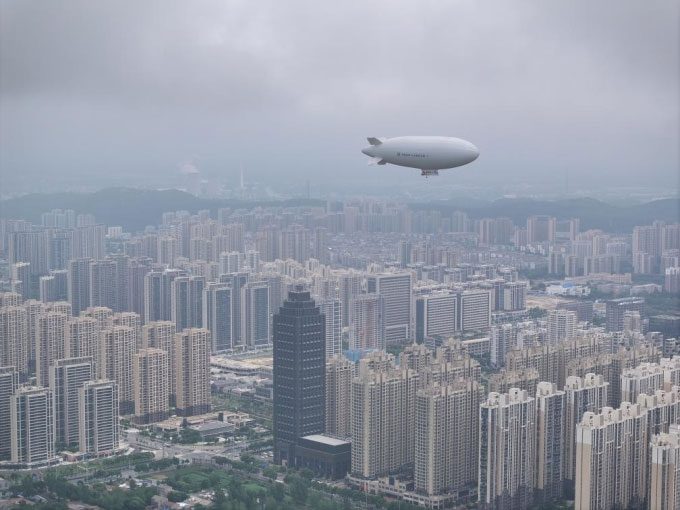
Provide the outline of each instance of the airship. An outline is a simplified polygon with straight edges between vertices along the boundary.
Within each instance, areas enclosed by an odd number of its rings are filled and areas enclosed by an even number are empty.
[[[458,138],[438,136],[403,136],[391,138],[379,138],[371,137],[367,138],[370,145],[361,151],[372,159],[369,164],[384,165],[388,163],[399,166],[421,169],[421,175],[426,177],[439,175],[439,170],[448,169],[469,164],[478,158],[479,152],[476,146],[469,142]]]

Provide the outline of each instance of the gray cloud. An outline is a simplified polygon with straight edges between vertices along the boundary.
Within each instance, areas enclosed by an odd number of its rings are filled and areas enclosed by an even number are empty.
[[[277,1],[111,2],[6,0],[0,6],[0,177],[9,189],[37,176],[52,181],[80,179],[91,182],[117,175],[121,182],[159,182],[186,160],[194,161],[203,175],[235,178],[241,161],[261,181],[310,176],[327,180],[394,177],[416,180],[417,175],[391,168],[367,169],[360,151],[365,136],[394,136],[402,134],[447,134],[468,138],[482,149],[482,158],[458,174],[468,183],[558,179],[568,170],[576,182],[676,185],[678,166],[679,4],[672,0],[649,2],[626,0],[531,2],[419,1],[329,2]]]

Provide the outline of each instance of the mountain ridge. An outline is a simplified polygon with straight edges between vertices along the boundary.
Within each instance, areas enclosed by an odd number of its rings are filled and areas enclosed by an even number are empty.
[[[134,232],[141,230],[146,226],[160,223],[162,213],[168,211],[187,210],[194,213],[202,209],[209,209],[214,216],[218,208],[229,207],[233,209],[263,207],[325,206],[327,200],[315,199],[298,199],[253,201],[200,198],[183,191],[174,189],[152,190],[129,188],[106,188],[95,192],[87,193],[68,192],[44,194],[31,194],[0,201],[0,217],[8,219],[26,219],[39,224],[41,213],[56,209],[73,209],[80,213],[93,213],[98,221],[108,225],[121,225],[126,230]],[[457,210],[465,212],[473,219],[508,216],[518,225],[522,225],[528,216],[542,214],[554,216],[561,220],[579,216],[582,229],[597,228],[616,233],[630,232],[633,226],[649,224],[656,219],[668,222],[680,222],[680,198],[660,199],[641,204],[632,204],[628,206],[612,205],[591,197],[550,200],[540,200],[525,197],[513,198],[503,198],[488,202],[480,200],[469,201],[407,202],[412,210],[437,210],[448,215]]]

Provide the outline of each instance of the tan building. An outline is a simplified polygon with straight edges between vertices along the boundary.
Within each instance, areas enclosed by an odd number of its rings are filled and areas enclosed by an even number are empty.
[[[564,480],[564,461],[567,439],[565,434],[566,402],[565,392],[557,389],[555,383],[539,382],[536,393],[536,410],[537,440],[536,453],[537,457],[536,470],[535,499],[544,503],[561,500],[563,496]]]
[[[110,308],[103,306],[92,306],[94,307],[89,307],[85,310],[81,312],[80,317],[88,317],[92,318],[96,320],[100,329],[102,330],[111,328],[113,325],[113,312]]]
[[[500,510],[507,509],[525,509],[531,506],[536,475],[536,399],[523,390],[514,387],[506,394],[490,393],[487,400],[480,405],[479,459],[478,470],[478,499],[480,508]]]
[[[88,356],[92,358],[96,374],[97,366],[97,360],[99,356],[99,325],[96,319],[89,317],[76,317],[68,320],[66,324],[65,335],[65,347],[66,357],[84,357]]]
[[[621,396],[621,375],[627,370],[635,367],[643,363],[659,363],[661,355],[658,349],[652,345],[641,345],[630,349],[621,348],[613,355],[611,369],[611,378],[607,380],[610,384],[609,393],[609,406],[614,407],[619,406],[622,401]]]
[[[28,317],[25,308],[21,306],[8,306],[0,308],[0,366],[15,366],[19,372],[26,373],[28,369],[28,359],[29,355],[28,348],[29,343],[28,334]]]
[[[668,431],[670,424],[676,423],[680,423],[680,388],[674,387],[671,391],[667,392],[658,389],[653,395],[647,395],[643,394],[638,396],[637,403],[647,410],[649,435],[658,434]]]
[[[111,453],[119,448],[119,425],[117,384],[113,381],[105,380],[87,381],[79,390],[79,448],[80,452],[96,456]]]
[[[325,417],[326,421],[325,428],[326,434],[335,437],[346,438],[350,437],[351,431],[351,422],[350,418],[351,406],[351,397],[352,379],[354,375],[354,364],[341,354],[328,358],[326,365],[326,410]]]
[[[454,384],[443,386],[433,386],[418,391],[416,398],[415,421],[415,490],[421,493],[432,496],[468,489],[476,483],[479,427],[479,406],[484,397],[484,390],[478,382],[460,380]]]
[[[434,353],[424,345],[422,344],[413,343],[405,347],[400,354],[400,366],[411,369],[419,372],[425,369],[434,361],[435,357]]]
[[[169,367],[168,372],[170,400],[171,405],[175,405],[176,385],[174,353],[174,339],[176,332],[176,328],[174,322],[170,321],[158,321],[151,322],[143,326],[142,331],[141,348],[158,348],[164,350],[168,353],[168,363]]]
[[[589,373],[582,378],[575,376],[568,377],[564,388],[566,401],[565,416],[565,440],[564,473],[566,481],[567,493],[568,497],[573,493],[575,476],[576,460],[576,432],[577,424],[581,422],[583,415],[587,412],[598,414],[607,403],[607,392],[609,384],[601,375]]]
[[[49,385],[49,366],[55,360],[65,358],[65,327],[69,317],[63,313],[53,312],[48,312],[41,314],[38,318],[38,322],[35,353],[36,353],[36,376],[38,385],[46,387]]]
[[[680,427],[674,424],[669,432],[653,436],[651,443],[651,467],[649,503],[649,508],[653,510],[676,510],[680,508]]]
[[[176,378],[176,411],[179,416],[192,416],[209,412],[211,403],[210,394],[210,360],[211,342],[209,330],[200,328],[190,328],[176,334],[174,342],[174,357],[175,367],[174,374]]]
[[[489,392],[506,393],[512,388],[519,388],[525,390],[531,395],[535,395],[539,380],[539,372],[534,368],[526,368],[528,369],[512,370],[513,371],[501,370],[500,372],[493,374],[489,377]]]
[[[384,349],[386,340],[385,325],[385,298],[379,294],[365,294],[357,296],[350,301],[349,321],[350,333],[350,349]]]
[[[381,371],[386,371],[394,367],[395,361],[395,356],[384,351],[375,351],[370,352],[359,360],[357,374],[361,375],[372,371],[376,372]]]
[[[621,398],[622,402],[636,402],[639,394],[654,394],[656,391],[664,388],[664,371],[659,364],[646,363],[642,363],[635,368],[624,371],[620,378],[621,384]]]
[[[574,336],[574,332],[577,320],[575,312],[562,309],[557,309],[555,310],[549,310],[547,318],[547,341],[552,344],[556,344],[562,341],[570,339]]]
[[[639,404],[624,403],[619,409],[604,407],[600,414],[586,412],[577,428],[576,452],[575,510],[586,510],[628,508],[644,503],[647,489],[648,433],[648,421],[647,410]]]
[[[415,434],[414,425],[415,400],[418,383],[418,375],[414,370],[391,368],[383,371],[364,370],[352,383],[352,406],[351,417],[352,447],[351,458],[352,472],[358,476],[369,478],[395,471],[413,463]]]
[[[134,365],[134,379],[135,423],[142,424],[154,423],[166,419],[169,414],[169,390],[168,367],[168,355],[166,351],[156,348],[140,349],[135,356]]]
[[[541,381],[554,382],[561,388],[560,378],[562,359],[559,347],[554,345],[538,345],[538,346],[521,349],[510,350],[506,355],[506,363],[505,368],[510,371],[523,370],[521,369],[534,368],[539,372],[539,378]]]
[[[100,345],[98,367],[100,378],[114,381],[118,384],[119,414],[124,415],[130,415],[134,413],[133,369],[134,363],[134,356],[137,351],[137,338],[135,329],[127,326],[115,326],[100,332]]]
[[[660,365],[664,372],[664,390],[670,391],[673,386],[680,386],[680,356],[674,356],[671,358],[662,358],[660,361]]]

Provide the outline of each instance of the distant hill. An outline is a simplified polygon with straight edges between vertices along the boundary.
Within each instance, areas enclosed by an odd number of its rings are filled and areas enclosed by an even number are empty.
[[[141,231],[145,226],[159,224],[163,212],[181,210],[195,212],[202,209],[209,209],[214,216],[218,208],[227,207],[234,209],[273,206],[322,206],[326,201],[299,199],[280,201],[247,201],[202,199],[178,190],[144,190],[124,188],[111,188],[92,193],[72,193],[32,194],[0,202],[0,216],[4,218],[25,219],[39,223],[41,214],[54,208],[73,209],[80,213],[93,213],[98,221],[108,225],[122,225],[126,231]],[[580,217],[582,229],[597,228],[612,232],[629,233],[634,226],[648,224],[657,219],[669,222],[680,222],[680,199],[666,199],[627,206],[616,206],[591,198],[586,198],[546,201],[518,198],[485,202],[477,200],[410,203],[409,207],[415,210],[433,209],[448,214],[456,210],[465,211],[473,218],[507,216],[519,225],[523,225],[528,216],[539,214],[551,215],[561,219]]]
[[[162,214],[169,211],[186,210],[192,213],[205,209],[210,210],[214,217],[218,208],[228,207],[233,209],[244,208],[249,209],[256,206],[279,206],[324,205],[326,201],[298,199],[282,201],[256,202],[249,201],[200,199],[191,194],[178,190],[144,190],[125,188],[110,188],[92,193],[74,193],[32,194],[0,202],[0,218],[26,219],[39,224],[41,214],[56,208],[61,209],[72,209],[79,213],[89,213],[94,214],[98,222],[108,225],[121,225],[127,231],[135,232],[142,230],[148,225],[156,225],[160,223]]]
[[[434,204],[414,204],[413,208],[426,209],[437,209],[447,213],[457,210],[465,211],[473,218],[499,217],[503,216],[511,218],[516,225],[523,225],[529,215],[548,215],[563,219],[577,217],[581,219],[581,230],[597,228],[610,232],[621,233],[629,233],[635,225],[651,224],[655,220],[661,220],[671,223],[680,222],[680,199],[663,199],[641,204],[633,204],[629,206],[616,206],[591,198],[566,199],[553,201],[543,201],[524,198],[500,199],[487,204],[468,207],[462,207],[454,201]]]

